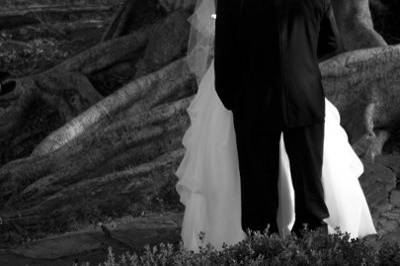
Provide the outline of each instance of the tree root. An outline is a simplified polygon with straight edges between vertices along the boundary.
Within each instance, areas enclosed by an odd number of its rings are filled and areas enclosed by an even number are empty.
[[[90,76],[91,79],[99,79],[108,73],[109,69],[126,61],[135,67],[136,72],[142,76],[159,69],[181,56],[186,48],[187,34],[189,26],[186,19],[190,13],[181,11],[173,13],[158,22],[144,27],[128,35],[102,43],[67,60],[53,68],[43,73],[18,79],[11,79],[3,82],[0,98],[0,143],[4,144],[5,148],[0,154],[2,158],[0,164],[17,158],[7,156],[6,152],[14,149],[8,143],[15,143],[14,138],[25,132],[29,131],[38,136],[37,131],[49,127],[45,125],[33,125],[24,119],[38,101],[50,107],[44,114],[39,114],[35,116],[54,116],[58,119],[50,124],[60,126],[82,113],[104,97],[91,84],[98,84],[93,80],[89,81],[86,76]],[[29,137],[35,146],[42,140],[34,136]],[[162,46],[153,45],[161,40],[169,49],[164,51]],[[183,35],[175,34],[166,36],[165,30],[184,33]],[[136,74],[133,73],[120,83],[126,83]],[[48,128],[46,133],[52,130],[57,128]]]
[[[371,158],[379,154],[391,131],[395,130],[398,126],[400,121],[400,109],[398,108],[400,100],[400,46],[389,46],[355,51],[343,54],[321,64],[321,68],[324,78],[324,84],[326,95],[340,111],[342,123],[350,138],[351,143],[355,144],[361,140],[369,140],[369,145],[359,143],[355,146],[358,154],[367,156]],[[387,132],[384,134],[377,134],[377,130]],[[375,138],[376,134],[380,136]]]
[[[187,124],[186,114],[187,100],[180,101],[174,104],[170,102],[193,94],[194,78],[187,69],[187,75],[179,76],[185,72],[181,69],[187,65],[181,59],[157,73],[141,78],[100,102],[53,134],[39,146],[34,155],[28,158],[11,162],[0,170],[0,177],[2,202],[14,207],[17,197],[40,192],[37,188],[45,189],[44,194],[48,194],[52,182],[56,183],[54,187],[65,186],[69,183],[93,176],[98,175],[134,164],[148,158],[154,158],[164,150],[168,151],[170,146],[175,147],[180,145],[181,137]],[[34,203],[33,197],[29,202]]]

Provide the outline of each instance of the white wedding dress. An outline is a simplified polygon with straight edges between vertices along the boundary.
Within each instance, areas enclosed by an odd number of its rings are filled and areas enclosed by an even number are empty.
[[[179,179],[176,185],[176,189],[179,194],[181,203],[185,204],[185,210],[181,234],[185,249],[198,251],[200,246],[210,243],[217,249],[221,248],[223,243],[234,244],[244,239],[246,235],[241,228],[241,205],[240,180],[236,142],[232,113],[225,108],[214,90],[214,66],[212,62],[200,82],[198,91],[187,110],[191,120],[191,124],[184,136],[183,143],[186,150],[185,155],[176,173]],[[367,203],[358,179],[364,171],[362,163],[349,144],[347,135],[340,125],[340,116],[337,109],[326,99],[325,133],[323,161],[322,180],[325,193],[325,201],[331,216],[327,220],[329,233],[333,233],[338,226],[342,232],[347,232],[354,238],[376,233]],[[291,180],[289,160],[285,150],[284,142],[281,135],[280,146],[279,205],[277,220],[281,236],[287,234],[293,226],[295,217],[294,208],[294,193]],[[201,232],[205,233],[203,239],[198,238]],[[262,206],[253,206],[262,210]]]
[[[241,227],[241,213],[240,180],[234,128],[231,112],[225,109],[214,89],[214,69],[212,63],[201,82],[198,91],[188,110],[191,120],[191,125],[184,136],[183,143],[186,149],[185,155],[176,173],[179,178],[176,188],[180,196],[180,200],[185,206],[185,210],[181,234],[184,245],[187,249],[197,251],[200,245],[209,243],[219,249],[223,243],[234,244],[244,239],[245,235]],[[363,172],[363,165],[349,144],[347,136],[340,124],[340,118],[338,110],[326,99],[325,135],[322,179],[325,192],[325,201],[331,216],[326,220],[330,234],[334,232],[336,227],[340,227],[341,232],[348,232],[354,238],[376,233],[367,203],[358,179]],[[277,219],[280,232],[284,234],[290,231],[295,219],[294,208],[294,192],[292,187],[289,163],[282,136],[280,146],[280,166],[279,189],[280,200]],[[200,231],[204,233],[203,242],[199,238]]]

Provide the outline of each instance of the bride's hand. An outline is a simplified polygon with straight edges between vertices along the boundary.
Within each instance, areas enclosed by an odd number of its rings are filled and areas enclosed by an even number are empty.
[[[196,2],[196,0],[159,0],[160,5],[168,12],[179,9],[185,9],[194,6]]]

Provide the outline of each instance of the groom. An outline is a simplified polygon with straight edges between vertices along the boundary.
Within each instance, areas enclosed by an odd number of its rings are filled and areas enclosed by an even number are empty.
[[[279,149],[280,132],[283,132],[286,150],[289,158],[292,178],[295,194],[295,208],[296,220],[292,230],[298,234],[306,223],[311,230],[321,228],[327,233],[327,225],[322,220],[330,216],[324,201],[324,193],[321,179],[323,152],[325,105],[324,94],[318,62],[334,54],[338,47],[336,40],[332,9],[330,0],[218,0],[215,39],[215,85],[217,93],[226,108],[233,112],[238,149],[242,199],[242,225],[244,230],[250,229],[263,231],[269,224],[270,232],[279,232],[276,221],[278,202]]]

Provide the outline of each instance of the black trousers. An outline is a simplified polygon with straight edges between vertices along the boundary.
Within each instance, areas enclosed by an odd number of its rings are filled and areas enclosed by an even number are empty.
[[[317,124],[309,126],[285,129],[262,129],[250,126],[244,122],[234,118],[234,122],[237,141],[241,182],[242,226],[245,231],[249,229],[263,231],[269,224],[271,232],[278,232],[277,221],[279,160],[279,144],[281,132],[283,131],[286,150],[289,158],[293,185],[295,193],[295,208],[296,220],[292,231],[299,233],[305,222],[310,230],[326,226],[322,220],[330,216],[324,200],[324,193],[321,179],[322,171],[324,128],[324,124]]]

